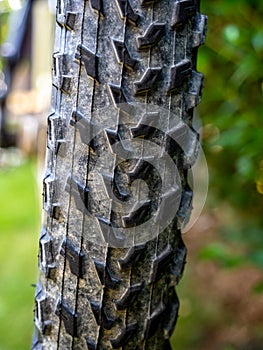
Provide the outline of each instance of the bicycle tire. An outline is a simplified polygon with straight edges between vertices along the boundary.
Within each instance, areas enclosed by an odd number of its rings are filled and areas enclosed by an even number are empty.
[[[57,6],[53,70],[52,112],[48,118],[48,128],[46,172],[43,184],[43,224],[39,244],[39,277],[35,299],[35,331],[32,349],[87,349],[91,350],[112,349],[138,349],[165,350],[172,349],[169,340],[177,320],[179,303],[174,287],[182,277],[186,256],[186,249],[181,236],[181,224],[191,213],[192,192],[187,181],[188,170],[196,159],[198,135],[192,128],[193,110],[200,101],[203,81],[202,74],[196,71],[197,48],[205,41],[207,17],[200,13],[198,0],[167,1],[145,0],[94,0],[80,1],[58,0]],[[182,186],[181,198],[177,212],[170,224],[154,238],[139,244],[124,247],[98,243],[88,236],[96,236],[98,228],[92,225],[84,229],[85,209],[95,214],[97,220],[118,227],[119,217],[112,218],[102,200],[92,198],[89,188],[89,171],[106,149],[112,153],[112,145],[126,136],[125,123],[118,125],[119,130],[107,129],[104,135],[98,135],[91,140],[86,137],[90,132],[90,118],[101,118],[95,111],[112,106],[121,116],[129,114],[134,102],[144,105],[157,105],[168,110],[169,123],[176,114],[191,131],[189,142],[193,150],[189,157],[184,157],[181,150],[171,147],[170,155],[176,159]],[[139,178],[153,183],[153,196],[157,196],[158,179],[152,168],[141,159],[123,161],[123,172],[128,171],[131,181]],[[167,148],[167,137],[140,122],[132,129],[133,137],[146,137],[148,133],[161,140],[159,145]],[[108,176],[112,189],[121,202],[130,194],[125,192],[122,175],[114,170]],[[126,224],[135,227],[137,220],[143,220],[137,211],[127,215]],[[94,120],[94,122],[103,124],[103,120]],[[152,203],[149,210],[153,211]]]

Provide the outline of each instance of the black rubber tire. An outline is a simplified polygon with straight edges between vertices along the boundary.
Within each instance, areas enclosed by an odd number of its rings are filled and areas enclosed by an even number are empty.
[[[43,227],[40,238],[39,261],[39,281],[37,285],[35,304],[35,332],[32,349],[126,349],[148,349],[152,350],[171,349],[169,340],[177,319],[179,303],[174,287],[181,278],[185,262],[186,250],[181,237],[181,223],[190,215],[192,192],[187,182],[187,173],[196,157],[198,136],[192,128],[193,109],[200,101],[202,86],[202,74],[196,72],[197,48],[204,42],[206,29],[206,16],[199,14],[199,0],[167,1],[141,0],[94,0],[80,1],[58,0],[57,6],[53,79],[52,112],[48,119],[47,161],[43,195],[44,209]],[[105,242],[96,242],[97,229],[89,220],[85,210],[93,214],[98,222],[117,227],[120,218],[109,216],[113,213],[103,204],[104,200],[91,196],[89,172],[104,151],[111,153],[113,144],[125,138],[129,127],[125,128],[125,123],[119,123],[117,131],[109,128],[104,135],[98,135],[90,141],[87,136],[90,131],[91,117],[93,123],[104,123],[95,111],[110,106],[118,111],[118,117],[125,121],[133,102],[138,102],[143,106],[156,105],[168,110],[168,123],[173,124],[173,118],[179,118],[191,131],[189,138],[191,153],[184,157],[183,151],[173,145],[165,135],[144,125],[142,119],[132,131],[133,137],[148,137],[167,149],[170,156],[176,160],[182,186],[182,193],[178,211],[168,226],[153,239],[123,247]],[[122,174],[128,171],[131,181],[139,178],[153,183],[153,197],[158,199],[158,179],[152,168],[141,159],[122,161],[123,169],[113,170],[109,176],[112,189],[121,202],[125,200]],[[127,219],[129,227],[136,227],[139,211],[128,214]],[[153,200],[149,207],[150,213],[153,209]]]

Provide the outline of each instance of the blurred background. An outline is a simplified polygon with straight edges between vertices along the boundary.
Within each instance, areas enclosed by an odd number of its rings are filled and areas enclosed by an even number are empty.
[[[172,340],[173,348],[177,350],[263,350],[263,344],[263,102],[263,2],[259,0],[220,0],[208,1],[202,0],[202,12],[210,16],[206,45],[199,49],[198,68],[206,76],[202,102],[198,109],[203,125],[202,130],[203,146],[209,169],[209,191],[204,211],[192,229],[183,235],[188,249],[188,257],[184,276],[177,290],[181,301],[180,316]],[[50,101],[50,74],[53,18],[51,13],[54,5],[42,0],[0,0],[0,147],[0,340],[0,350],[24,350],[30,348],[33,325],[33,299],[37,273],[37,254],[41,212],[41,181],[43,169],[46,118]]]

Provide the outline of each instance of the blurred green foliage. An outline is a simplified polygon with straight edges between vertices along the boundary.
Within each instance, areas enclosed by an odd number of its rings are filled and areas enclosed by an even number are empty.
[[[39,221],[40,211],[36,186],[35,174],[36,170],[32,163],[28,162],[17,168],[0,169],[0,191],[1,195],[0,210],[0,225],[1,229],[0,242],[0,350],[4,350],[29,349],[33,331],[33,300],[35,289],[31,286],[36,282],[37,270],[37,244],[39,228]]]
[[[7,30],[8,30],[7,23],[8,16],[11,10],[8,1],[4,0],[0,1],[0,44],[2,44],[6,36]]]
[[[261,251],[263,246],[262,232],[263,226],[263,103],[263,2],[258,0],[216,0],[214,1],[202,1],[202,12],[208,14],[209,21],[206,45],[199,50],[198,69],[205,74],[205,87],[203,93],[203,100],[199,108],[203,124],[203,145],[208,162],[210,178],[210,186],[208,200],[208,205],[212,208],[219,207],[222,212],[222,218],[230,205],[233,214],[222,226],[222,232],[227,239],[246,244],[247,249],[243,258],[263,267],[263,255]],[[221,247],[212,246],[205,251],[207,256],[229,260]]]
[[[0,45],[2,45],[6,37],[8,28],[7,21],[8,23],[8,16],[10,12],[10,8],[9,4],[7,0],[0,0]],[[0,55],[0,72],[3,64],[1,54]]]

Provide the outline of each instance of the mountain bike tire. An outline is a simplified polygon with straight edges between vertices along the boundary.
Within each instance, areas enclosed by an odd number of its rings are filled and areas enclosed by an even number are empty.
[[[205,41],[207,17],[199,13],[199,0],[166,1],[148,0],[58,0],[53,61],[53,84],[51,112],[48,119],[47,156],[45,177],[43,183],[43,224],[39,244],[39,279],[36,290],[34,319],[35,329],[32,349],[86,349],[90,350],[109,349],[140,349],[163,350],[172,349],[169,340],[178,316],[179,303],[174,286],[179,282],[185,265],[186,251],[181,235],[181,225],[189,217],[192,207],[192,192],[187,180],[188,172],[197,157],[198,149],[198,135],[192,127],[193,110],[200,101],[203,82],[203,75],[196,71],[197,48]],[[150,162],[141,158],[117,160],[113,145],[120,143],[125,154],[125,141],[127,137],[131,139],[141,139],[153,141],[163,148],[176,163],[181,184],[181,193],[176,214],[163,230],[151,238],[122,244],[114,234],[114,228],[126,227],[139,231],[142,224],[158,210],[159,197],[159,176]],[[147,183],[151,199],[124,216],[111,210],[108,190],[113,192],[120,205],[132,196],[131,185],[137,178]],[[186,133],[180,126],[176,130],[182,133],[187,149],[187,155],[171,138],[148,122],[149,116],[159,119],[157,123],[173,125],[176,118],[189,128]],[[98,111],[106,109],[118,113],[117,129],[109,127],[89,138],[95,124],[103,125],[104,119]],[[129,126],[129,116],[133,113],[135,102],[146,111],[136,125]],[[101,182],[90,174],[95,165],[102,178],[103,186],[95,186],[96,181]],[[110,157],[114,157],[116,166],[111,166],[109,172],[105,174],[105,164]],[[168,113],[151,112],[151,105],[162,106]],[[105,160],[101,172],[98,165],[101,159]],[[141,183],[136,182],[135,190],[141,187]]]

